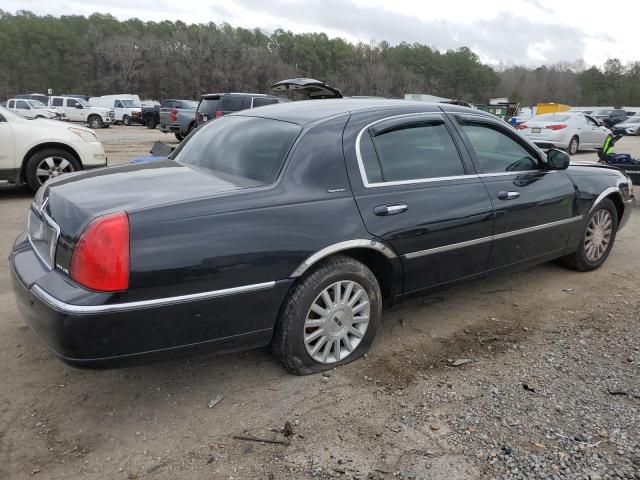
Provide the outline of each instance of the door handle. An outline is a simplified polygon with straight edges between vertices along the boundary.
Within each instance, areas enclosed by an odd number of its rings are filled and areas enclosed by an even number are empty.
[[[514,191],[501,191],[497,193],[497,198],[503,200],[511,200],[516,199],[520,196],[520,192]]]
[[[378,216],[386,216],[399,214],[404,212],[408,210],[408,204],[393,204],[391,205],[384,205],[378,206],[374,208],[373,213]]]

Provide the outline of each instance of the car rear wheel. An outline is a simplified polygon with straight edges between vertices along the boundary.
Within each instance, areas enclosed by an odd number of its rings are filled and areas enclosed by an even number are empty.
[[[81,169],[80,163],[72,154],[66,151],[57,149],[46,149],[35,153],[28,159],[25,169],[25,179],[30,188],[35,191],[50,178],[53,178],[66,173],[70,173]]]
[[[104,123],[100,116],[96,115],[94,115],[88,118],[88,126],[93,129],[100,129],[104,127]]]
[[[579,140],[578,136],[573,136],[575,137],[572,137],[567,148],[567,153],[571,154],[569,155],[573,155],[578,152],[579,144]]]
[[[122,121],[122,123],[126,126],[130,126],[132,122],[130,117],[128,115],[124,115]]]
[[[157,126],[157,122],[153,119],[148,119],[146,123],[147,128],[150,129],[155,129]]]
[[[381,317],[382,302],[379,284],[375,276],[365,265],[350,257],[336,256],[324,262],[297,283],[287,297],[278,318],[272,345],[275,354],[289,372],[300,375],[322,372],[357,359],[367,351],[373,340]]]
[[[563,258],[563,262],[569,267],[579,271],[591,271],[601,266],[606,260],[613,246],[615,240],[618,224],[618,217],[616,208],[612,201],[608,199],[603,199],[590,214],[588,222],[582,233],[580,242],[577,251]]]

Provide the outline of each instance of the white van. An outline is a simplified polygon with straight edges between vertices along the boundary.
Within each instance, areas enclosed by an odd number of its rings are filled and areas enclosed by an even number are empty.
[[[141,107],[139,101],[132,98],[133,96],[123,95],[125,96],[113,96],[91,97],[88,102],[92,106],[105,108],[114,110],[115,118],[115,122],[118,122],[128,126],[134,123],[142,123]]]
[[[65,113],[68,120],[74,122],[82,122],[87,123],[92,129],[105,128],[115,122],[115,113],[113,109],[92,106],[82,98],[58,96],[53,96],[49,98],[49,106]]]

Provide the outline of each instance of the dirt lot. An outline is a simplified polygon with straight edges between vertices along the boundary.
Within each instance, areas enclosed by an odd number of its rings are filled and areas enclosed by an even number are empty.
[[[288,375],[265,350],[109,371],[76,370],[62,364],[45,349],[20,319],[11,290],[7,261],[0,261],[0,353],[0,479],[166,479],[413,478],[450,480],[484,478],[640,479],[640,247],[640,212],[637,208],[604,267],[587,275],[573,272],[551,263],[518,274],[495,277],[400,305],[384,313],[382,327],[368,357],[323,376],[295,377]],[[99,132],[113,164],[147,152],[154,140],[172,138],[140,127],[114,127]],[[0,257],[6,259],[14,238],[23,228],[31,195],[22,189],[0,188]],[[619,148],[640,154],[640,139],[624,139]],[[249,435],[282,443],[251,442],[233,436]],[[224,398],[210,409],[208,403],[220,394]]]

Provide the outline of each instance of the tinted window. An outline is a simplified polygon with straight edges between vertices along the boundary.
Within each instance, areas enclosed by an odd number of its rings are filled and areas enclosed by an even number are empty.
[[[493,126],[477,123],[465,123],[462,127],[474,150],[479,161],[480,173],[494,173],[533,170],[539,168],[538,163],[530,152],[514,139]]]
[[[261,184],[268,184],[275,181],[287,153],[301,129],[298,125],[275,120],[240,116],[225,116],[209,123],[178,148],[172,158],[183,164],[220,173],[251,179]]]
[[[398,125],[373,135],[367,131],[361,136],[360,151],[368,180],[372,183],[381,180],[385,182],[422,179],[464,175],[465,173],[455,145],[445,125],[440,121],[428,121]]]
[[[63,98],[53,98],[52,101],[52,106],[57,107],[62,107],[63,105]]]
[[[14,100],[10,100],[7,105],[8,108],[14,108],[15,101]]]
[[[222,98],[221,103],[221,110],[226,111],[238,111],[250,108],[251,106],[251,97],[247,96],[239,95],[227,95]]]
[[[68,99],[67,102],[68,107],[72,107],[75,108],[79,103],[77,100],[73,99]]]
[[[588,125],[593,126],[598,126],[598,123],[592,118],[588,116],[585,116],[585,118],[587,122]]]
[[[207,115],[209,119],[215,116],[215,112],[218,111],[218,106],[220,101],[220,97],[218,95],[217,97],[207,98],[203,98],[200,103],[198,107],[198,113],[202,114]]]
[[[123,103],[119,100],[115,100],[115,108],[124,108],[123,105]]]
[[[26,101],[21,100],[17,100],[19,101],[16,101],[16,108],[19,109],[29,109],[29,107]]]
[[[268,105],[278,103],[278,100],[274,98],[264,97],[254,97],[253,100],[253,107],[256,108],[256,107]]]

